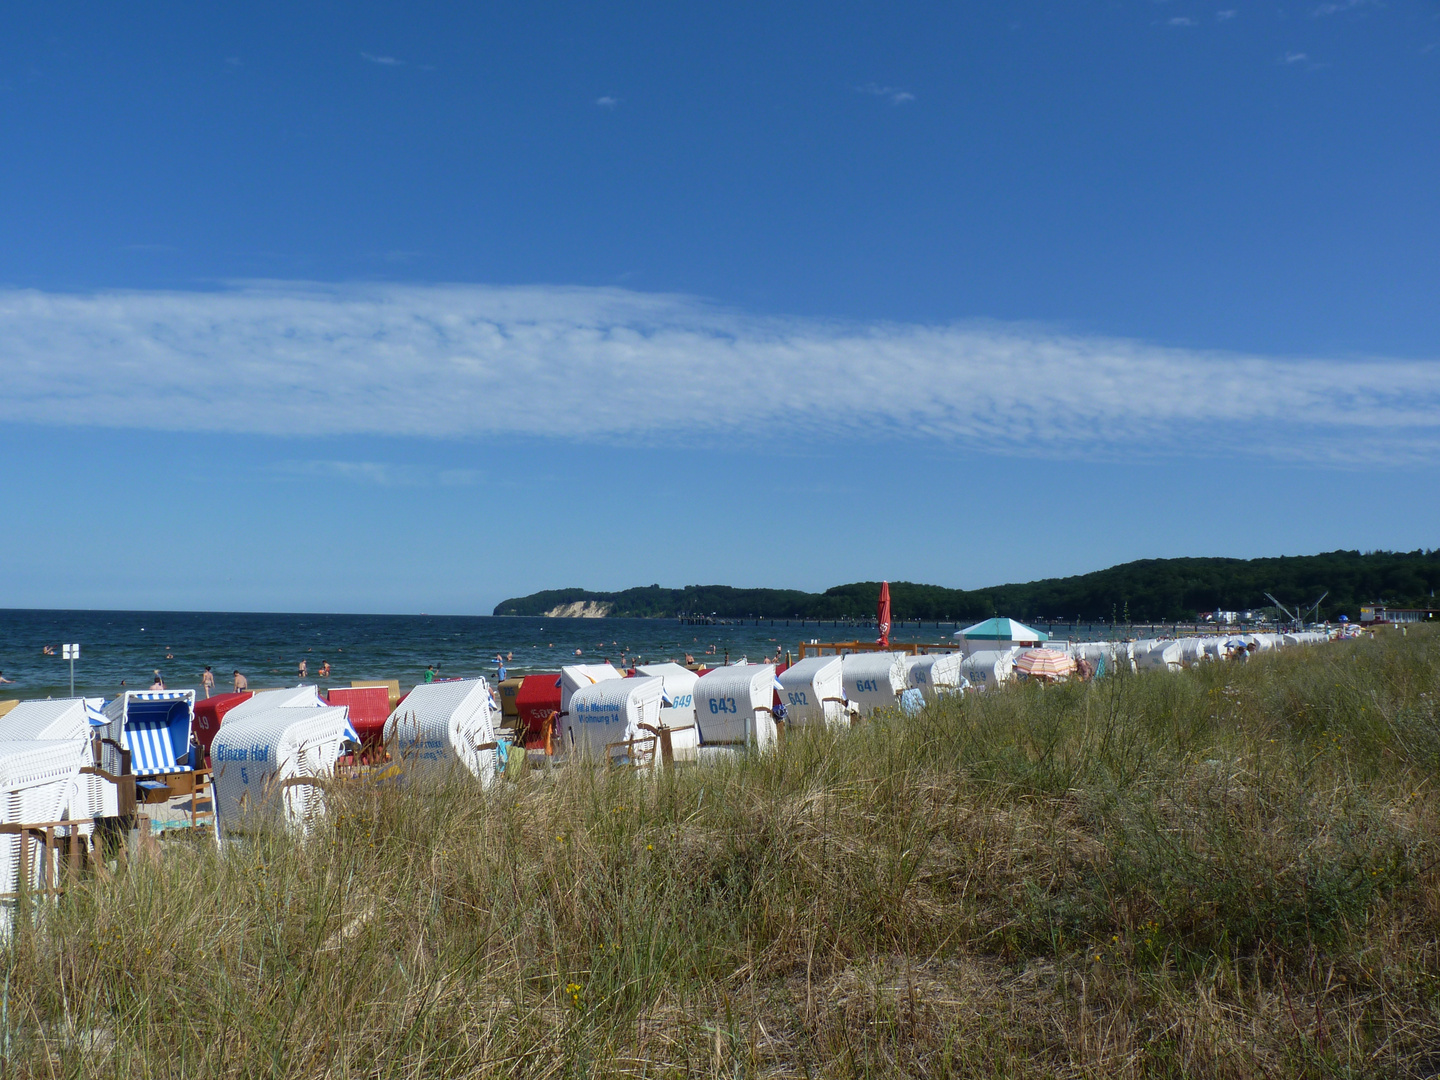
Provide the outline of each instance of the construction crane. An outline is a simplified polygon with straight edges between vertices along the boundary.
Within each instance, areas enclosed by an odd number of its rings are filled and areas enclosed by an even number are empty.
[[[1267,591],[1264,595],[1284,613],[1294,624],[1299,629],[1303,629],[1306,615],[1311,614],[1318,616],[1319,606],[1328,595],[1329,589],[1313,603],[1303,608],[1297,607],[1294,613]]]

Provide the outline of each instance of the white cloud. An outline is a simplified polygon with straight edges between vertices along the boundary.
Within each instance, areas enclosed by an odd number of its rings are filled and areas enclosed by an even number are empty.
[[[1327,2],[1321,3],[1311,12],[1314,17],[1323,17],[1336,14],[1351,9],[1370,6],[1381,6],[1373,0],[1327,0]]]
[[[1179,16],[1168,19],[1168,25],[1178,27],[1193,27],[1198,25],[1197,20],[1189,17]]]
[[[364,59],[372,63],[384,66],[400,66],[405,62],[390,56],[373,55],[363,51],[360,55]]]
[[[616,96],[606,95],[595,99],[594,103],[600,107],[613,109],[619,104],[621,99]]]
[[[689,297],[608,288],[362,285],[255,283],[214,292],[112,292],[84,295],[0,290],[0,419],[14,422],[276,435],[363,434],[450,438],[524,436],[593,443],[623,441],[676,445],[745,439],[799,445],[846,440],[901,440],[1009,454],[1103,458],[1201,453],[1236,458],[1385,463],[1440,462],[1440,361],[1394,359],[1286,359],[1159,347],[1129,340],[1077,335],[1024,324],[972,323],[928,325],[753,316]]]
[[[1301,52],[1288,52],[1284,54],[1283,62],[1288,65],[1303,62],[1308,60],[1308,54]]]
[[[897,105],[916,100],[914,94],[901,88],[886,86],[882,86],[872,82],[856,88],[858,92],[886,98],[893,104]]]
[[[1238,13],[1235,9],[1221,10],[1216,12],[1217,21],[1227,21],[1236,17]]]

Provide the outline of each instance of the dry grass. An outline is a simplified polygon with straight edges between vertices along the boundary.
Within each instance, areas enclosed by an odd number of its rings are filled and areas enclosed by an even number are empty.
[[[4,949],[3,1047],[11,1074],[42,1076],[1094,1076],[1431,1076],[1440,1066],[1436,765],[1440,765],[1440,639],[1415,632],[1185,672],[964,698],[908,719],[890,716],[840,737],[802,736],[771,757],[654,779],[583,773],[527,777],[483,795],[469,782],[350,790],[308,843],[278,836],[225,850],[173,842],[112,878],[79,886]]]

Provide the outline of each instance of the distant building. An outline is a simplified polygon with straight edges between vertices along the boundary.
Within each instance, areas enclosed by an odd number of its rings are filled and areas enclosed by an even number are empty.
[[[1263,614],[1252,610],[1236,611],[1217,610],[1212,612],[1199,613],[1201,621],[1230,625],[1246,622],[1263,621]]]
[[[1416,623],[1435,618],[1440,609],[1390,607],[1378,604],[1360,607],[1360,623],[1365,624],[1388,623]]]

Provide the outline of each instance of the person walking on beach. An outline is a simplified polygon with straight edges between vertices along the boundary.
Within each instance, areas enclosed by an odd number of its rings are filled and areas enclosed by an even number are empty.
[[[435,665],[432,664],[428,666],[424,676],[424,683],[433,683],[437,674],[437,669]]]
[[[201,681],[204,698],[208,698],[213,693],[215,682],[212,670],[210,665],[206,665],[201,677]]]
[[[248,680],[238,669],[233,672],[233,687],[235,692],[242,692],[248,690]]]

